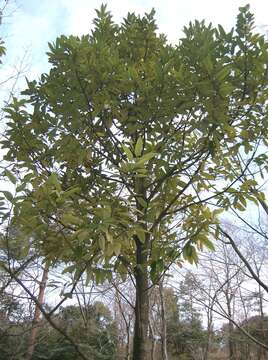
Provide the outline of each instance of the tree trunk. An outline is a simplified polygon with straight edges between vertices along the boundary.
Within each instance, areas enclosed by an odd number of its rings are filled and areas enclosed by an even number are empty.
[[[162,359],[164,360],[168,360],[167,345],[167,338],[166,319],[166,314],[164,294],[163,283],[163,278],[159,283],[160,305],[161,303],[161,347]]]
[[[229,360],[235,360],[235,346],[233,336],[234,329],[233,324],[231,321],[229,321],[228,326],[228,332],[229,332],[228,336],[228,340],[229,356]]]
[[[204,360],[208,360],[209,354],[211,347],[213,331],[213,317],[212,310],[209,308],[207,311],[207,339],[205,347],[204,356]]]
[[[38,335],[38,329],[40,325],[40,317],[41,313],[40,309],[36,304],[35,306],[35,310],[33,322],[32,327],[30,334],[28,346],[25,358],[25,360],[31,360],[33,355],[36,343],[37,333]],[[46,265],[43,271],[42,278],[39,286],[38,303],[42,305],[44,302],[44,297],[48,276],[49,267]]]
[[[127,327],[126,329],[127,333],[127,337],[126,350],[126,360],[130,360],[131,351],[129,350],[131,350],[130,347],[130,327]]]
[[[133,360],[149,360],[150,351],[149,342],[149,305],[148,282],[148,276],[147,253],[147,247],[148,239],[146,239],[145,244],[142,244],[137,237],[135,237],[136,245],[136,269],[135,273],[136,287],[135,317],[134,337],[133,342]]]
[[[261,337],[261,341],[265,342],[265,336],[264,319],[264,315],[265,317],[263,306],[263,298],[262,289],[260,285],[259,284],[258,294],[259,298],[260,324]],[[262,347],[258,347],[257,360],[261,360],[264,356],[265,358],[265,352],[263,348]],[[257,269],[257,274],[260,279],[260,269]]]
[[[151,358],[149,359],[154,360],[155,360],[156,343],[155,333],[154,330],[152,322],[152,320],[149,315],[149,326],[151,341]],[[149,306],[151,310],[151,303]]]

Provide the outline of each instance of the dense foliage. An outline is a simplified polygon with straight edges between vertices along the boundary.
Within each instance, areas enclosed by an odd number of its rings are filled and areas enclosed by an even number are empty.
[[[217,198],[218,203],[227,208],[231,203],[240,210],[245,207],[247,198],[254,200],[250,190],[255,184],[254,179],[242,184],[238,181],[252,162],[260,165],[265,162],[265,154],[255,154],[256,148],[266,138],[267,124],[266,106],[267,88],[267,45],[263,36],[252,33],[253,19],[246,6],[240,10],[236,30],[226,33],[220,25],[217,29],[195,21],[184,29],[185,35],[177,48],[168,44],[164,35],[157,35],[153,11],[142,18],[129,13],[121,26],[114,24],[109,13],[102,7],[98,14],[92,34],[81,37],[60,37],[50,47],[49,58],[52,68],[49,74],[43,74],[40,81],[29,82],[24,99],[14,101],[7,110],[9,119],[6,140],[2,141],[2,146],[9,149],[5,158],[14,164],[14,169],[24,169],[26,174],[17,190],[26,192],[26,197],[18,200],[16,213],[19,217],[19,224],[29,236],[35,235],[37,249],[50,260],[76,261],[80,271],[85,265],[95,272],[97,282],[111,275],[111,269],[125,274],[129,266],[133,273],[136,267],[135,248],[140,245],[151,251],[146,263],[150,266],[152,279],[164,268],[164,264],[180,256],[183,246],[185,258],[196,262],[196,247],[211,246],[208,239],[209,227],[216,223],[215,212],[204,204],[204,198]],[[241,153],[249,155],[243,169],[238,159]],[[174,224],[177,215],[181,215],[179,223]]]

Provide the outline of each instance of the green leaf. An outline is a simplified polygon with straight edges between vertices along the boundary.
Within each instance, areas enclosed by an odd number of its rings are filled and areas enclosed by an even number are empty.
[[[147,162],[153,158],[156,154],[155,152],[151,152],[149,153],[144,154],[140,159],[139,157],[139,159],[136,163],[135,165],[138,166],[142,166]]]
[[[238,202],[234,204],[234,208],[235,208],[241,211],[245,211],[247,209],[240,203]]]
[[[76,266],[75,265],[71,265],[63,269],[62,274],[68,273],[72,273],[76,268]]]
[[[107,230],[105,233],[107,241],[109,242],[107,243],[112,243],[113,241],[113,235]]]
[[[187,183],[181,180],[177,180],[178,187],[179,185],[182,189],[183,188],[187,185]]]
[[[105,250],[105,256],[110,257],[112,256],[114,251],[113,244],[109,243],[108,244]]]
[[[96,269],[95,272],[96,283],[97,285],[103,283],[107,274],[107,272],[104,272],[106,271],[100,269]]]
[[[98,239],[98,243],[101,250],[104,251],[105,251],[105,240],[104,236],[100,235]]]
[[[81,218],[77,217],[70,213],[67,213],[63,215],[61,221],[62,219],[62,222],[66,225],[80,225],[82,221],[81,222]]]
[[[121,249],[121,245],[118,241],[117,243],[114,243],[113,246],[113,251],[116,256],[119,256],[120,254]]]
[[[93,272],[91,270],[87,269],[86,272],[86,277],[85,286],[88,286],[91,280],[92,281],[93,279]]]
[[[222,81],[229,75],[230,71],[229,67],[227,66],[223,68],[216,74],[217,79],[220,81]]]
[[[222,26],[219,24],[218,27],[220,35],[224,38],[225,38],[226,34]]]
[[[73,294],[69,292],[70,293],[63,293],[63,296],[66,298],[72,299],[73,295]]]
[[[164,263],[162,258],[152,261],[151,265],[150,274],[151,279],[154,284],[156,284],[159,279],[159,275],[163,272],[164,268]]]
[[[126,173],[129,172],[131,172],[132,171],[134,167],[133,164],[124,162],[123,161],[120,165],[121,170]]]
[[[135,153],[136,157],[142,156],[141,155],[143,147],[143,141],[142,137],[139,137],[136,143],[135,148]]]
[[[136,228],[135,230],[136,234],[138,237],[141,243],[144,243],[146,238],[145,235],[145,230],[144,230],[140,228]]]
[[[16,187],[16,192],[20,192],[24,190],[25,190],[27,184],[25,183],[23,183],[19,185]]]
[[[82,230],[78,230],[76,235],[77,237],[80,241],[84,241],[88,239],[90,235],[89,232],[89,230],[87,229],[80,229]]]
[[[30,249],[31,248],[27,245],[25,246],[23,246],[20,250],[20,257],[23,259],[27,257],[29,253]]]
[[[202,239],[202,243],[210,250],[215,251],[215,248],[213,243],[208,239],[204,239],[203,241]]]
[[[241,130],[240,134],[241,138],[245,139],[249,139],[249,132],[248,131],[243,129],[244,130]]]
[[[61,191],[61,187],[56,173],[52,173],[49,177],[48,179],[49,183],[55,186],[55,189],[59,192]]]
[[[142,197],[138,197],[136,198],[138,202],[143,208],[147,208],[147,203]]]
[[[66,199],[66,197],[71,197],[73,195],[77,193],[81,190],[79,187],[74,187],[72,188],[71,188],[65,191],[63,195]]]
[[[124,151],[127,156],[128,160],[130,160],[130,161],[134,159],[132,158],[134,158],[132,153],[130,149],[124,144],[122,144],[122,147]]]
[[[218,226],[216,226],[215,233],[214,235],[215,239],[218,239],[220,235],[220,227]]]
[[[192,264],[194,262],[196,265],[198,261],[198,258],[196,250],[194,246],[189,243],[187,243],[184,248],[183,251],[183,255],[184,259],[188,261]]]
[[[258,192],[256,195],[258,200],[263,201],[265,201],[265,194],[262,192]]]
[[[7,200],[11,202],[12,203],[14,199],[13,194],[8,191],[2,191],[2,192]]]
[[[15,185],[17,181],[16,177],[8,170],[6,169],[4,173],[5,173],[5,174],[11,182],[11,183]]]

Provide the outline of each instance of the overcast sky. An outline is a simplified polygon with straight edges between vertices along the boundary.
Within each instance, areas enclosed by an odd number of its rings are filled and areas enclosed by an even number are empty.
[[[27,61],[30,71],[29,77],[36,77],[41,72],[47,70],[47,63],[45,54],[48,42],[52,42],[58,36],[62,34],[69,34],[80,35],[89,32],[92,27],[92,20],[95,16],[95,9],[100,7],[103,1],[97,0],[16,0],[17,9],[11,17],[5,18],[1,27],[1,36],[5,39],[7,50],[6,64],[11,65],[21,59],[26,49],[28,53]],[[256,17],[256,26],[261,27],[268,25],[268,0],[228,0],[222,1],[212,0],[116,0],[106,1],[108,7],[114,16],[115,21],[119,22],[129,11],[141,14],[149,11],[154,7],[156,11],[156,15],[159,31],[165,33],[170,41],[177,42],[181,35],[183,26],[193,19],[204,19],[216,25],[220,22],[225,28],[229,28],[235,24],[238,7],[250,3],[252,10]]]

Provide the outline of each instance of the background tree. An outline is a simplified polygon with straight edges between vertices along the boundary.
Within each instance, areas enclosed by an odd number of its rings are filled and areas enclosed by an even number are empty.
[[[196,300],[196,295],[198,288],[196,285],[195,280],[190,272],[187,272],[183,281],[180,282],[178,290],[176,291],[177,307],[177,312],[176,316],[169,316],[167,321],[168,337],[171,347],[171,353],[176,356],[180,356],[184,359],[191,359],[196,360],[203,359],[206,347],[207,340],[206,338],[207,334],[203,328],[202,321],[202,316]]]
[[[204,253],[200,256],[198,268],[190,273],[195,291],[191,291],[192,302],[195,308],[198,307],[203,315],[207,316],[207,335],[205,341],[207,348],[205,355],[210,359],[215,359],[218,351],[218,357],[229,358],[232,353],[233,359],[239,359],[256,358],[265,359],[267,355],[267,343],[264,336],[260,336],[262,327],[264,335],[266,329],[266,317],[265,313],[267,300],[265,294],[259,294],[259,285],[247,270],[243,262],[235,252],[230,243],[226,242],[226,238],[223,238],[215,243],[215,252],[211,253]],[[243,253],[247,262],[254,268],[255,264],[261,273],[265,273],[265,264],[263,254],[259,252],[258,242],[252,236],[252,234],[248,235],[238,227],[229,225],[228,230],[236,240],[236,244]],[[180,291],[180,282],[172,281],[176,293]],[[185,273],[180,268],[175,278],[186,277]],[[205,324],[205,317],[203,321]]]
[[[88,359],[109,360],[116,359],[116,328],[109,310],[102,302],[96,302],[88,308],[85,311],[86,317],[82,317],[81,310],[78,306],[68,306],[62,309],[56,317],[62,328],[73,338],[76,343],[80,345]],[[47,326],[39,333],[39,339],[43,339],[36,348],[33,359],[41,359],[44,353],[48,352],[47,357],[52,360],[64,359],[65,360],[74,359],[77,355],[76,350],[67,342],[65,338],[59,335],[56,331],[51,331]]]

